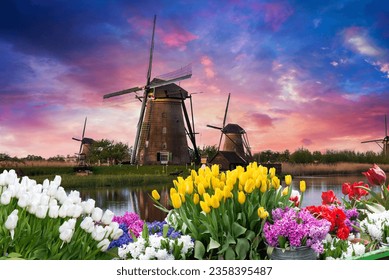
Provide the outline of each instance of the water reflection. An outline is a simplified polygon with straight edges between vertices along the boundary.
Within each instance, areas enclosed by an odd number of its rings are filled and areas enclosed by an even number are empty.
[[[162,185],[151,188],[147,187],[130,188],[122,187],[93,188],[79,190],[83,199],[92,198],[96,201],[96,206],[105,209],[109,209],[117,215],[123,215],[126,211],[138,213],[142,219],[149,221],[162,220],[166,217],[166,214],[154,206],[154,203],[150,196],[153,189],[157,189],[160,193],[162,205],[167,205],[170,186]],[[344,182],[354,182],[364,180],[363,176],[336,176],[332,177],[297,177],[293,178],[292,187],[297,190],[299,189],[299,180],[305,180],[307,187],[304,197],[303,206],[313,205],[317,205],[321,204],[321,192],[332,189],[339,199],[343,196],[341,192],[341,187]]]

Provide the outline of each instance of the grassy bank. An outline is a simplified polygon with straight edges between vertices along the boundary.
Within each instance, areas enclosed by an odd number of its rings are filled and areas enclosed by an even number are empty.
[[[126,165],[118,166],[94,166],[90,168],[91,175],[85,176],[77,175],[74,170],[74,166],[49,166],[19,165],[17,166],[9,166],[0,168],[0,171],[14,169],[17,173],[19,177],[27,176],[32,179],[35,179],[38,183],[42,183],[44,179],[53,180],[55,175],[60,175],[62,178],[62,184],[64,188],[71,189],[75,189],[95,187],[114,187],[123,186],[127,187],[142,186],[161,184],[170,184],[178,176],[175,174],[179,173],[183,176],[189,175],[188,167],[184,166],[132,166]]]

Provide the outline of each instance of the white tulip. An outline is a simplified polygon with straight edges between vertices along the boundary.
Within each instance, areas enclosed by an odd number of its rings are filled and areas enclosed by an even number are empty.
[[[119,228],[119,223],[117,222],[111,222],[109,226],[112,227],[113,230],[115,230]]]
[[[81,222],[80,227],[85,231],[89,233],[93,232],[94,228],[94,222],[92,218],[88,216],[89,217],[85,217],[83,221]]]
[[[100,226],[95,226],[95,227],[92,233],[92,238],[97,241],[101,241],[105,236],[106,235],[106,231],[103,227],[99,225]]]
[[[83,212],[86,214],[91,214],[93,209],[95,208],[95,200],[91,199],[86,200],[88,201],[83,201],[81,204],[83,208]]]
[[[58,218],[59,214],[59,205],[50,205],[49,208],[49,214],[48,212],[49,217],[54,219]]]
[[[50,196],[47,195],[47,194],[43,194],[41,195],[40,204],[45,205],[49,205]]]
[[[49,208],[51,206],[58,205],[58,201],[54,198],[50,198],[49,203]]]
[[[46,205],[42,205],[42,204],[38,206],[36,212],[35,216],[41,219],[44,219],[46,217],[48,210],[48,206]]]
[[[114,229],[111,234],[111,238],[114,240],[115,240],[119,239],[122,235],[123,234],[123,230],[119,228],[115,229]]]
[[[104,224],[109,225],[111,223],[114,216],[114,214],[111,210],[107,209],[104,213],[101,219],[101,222]]]
[[[61,232],[60,235],[60,239],[67,243],[69,243],[70,242],[74,232],[73,231],[72,229],[67,228]]]
[[[4,225],[10,232],[12,240],[14,237],[14,229],[16,228],[18,220],[18,211],[16,208],[8,217]]]
[[[35,215],[36,213],[36,209],[37,211],[38,204],[32,204],[26,207],[26,208],[29,213]]]
[[[29,193],[23,193],[20,197],[17,204],[18,204],[19,207],[24,208],[30,205],[31,204],[30,200],[30,196]]]
[[[12,193],[9,191],[8,190],[4,191],[1,195],[0,199],[0,203],[3,205],[7,205],[9,204],[12,197]]]
[[[32,192],[31,195],[30,199],[30,203],[31,205],[35,205],[37,206],[39,205],[41,200],[41,195],[42,197],[41,193]]]
[[[80,192],[78,191],[71,191],[68,196],[68,197],[71,201],[72,203],[77,204],[81,203]]]
[[[16,193],[17,194],[19,187],[14,184],[10,184],[9,186],[8,184],[8,189],[10,192],[12,197],[15,197]]]
[[[83,211],[83,209],[81,205],[78,204],[74,206],[74,213],[72,217],[75,218],[77,218],[81,216]]]
[[[44,183],[42,184],[44,189],[48,189],[50,185],[49,181],[50,180],[46,179],[42,182]]]
[[[101,208],[97,207],[95,207],[92,211],[92,219],[97,222],[100,222],[101,219],[103,214],[103,210]]]
[[[66,192],[63,187],[59,187],[57,190],[55,197],[61,204],[63,204],[67,198],[67,196]]]
[[[0,174],[0,186],[5,186],[6,184],[6,173],[5,175],[4,171],[7,171],[5,170],[4,169],[3,173]]]
[[[18,210],[16,209],[11,212],[11,213],[8,217],[4,225],[5,225],[6,229],[11,230],[15,229],[18,221]]]
[[[108,249],[110,242],[108,239],[104,239],[98,243],[97,245],[98,249],[99,247],[101,251],[104,252]]]
[[[58,216],[62,218],[65,218],[67,215],[68,210],[69,206],[68,204],[63,204],[59,209]]]
[[[67,209],[67,211],[66,216],[71,217],[73,217],[75,214],[75,205],[73,204],[68,204],[69,206]]]
[[[53,183],[59,186],[61,185],[61,176],[57,175],[56,175],[54,179]]]

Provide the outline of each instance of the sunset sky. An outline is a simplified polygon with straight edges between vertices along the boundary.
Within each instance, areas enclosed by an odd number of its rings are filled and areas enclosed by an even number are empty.
[[[254,153],[265,150],[282,151],[288,149],[292,152],[301,147],[324,152],[328,149],[380,152],[380,148],[375,143],[361,144],[364,140],[379,139],[385,136],[384,115],[389,113],[389,1],[348,0],[338,1],[233,1],[124,1],[75,1],[1,0],[0,19],[0,152],[15,156],[39,155],[46,158],[57,155],[75,155],[80,145],[71,137],[80,137],[85,117],[89,117],[85,136],[98,140],[104,138],[133,145],[140,108],[140,103],[133,93],[103,101],[103,94],[145,84],[152,28],[153,16],[157,15],[152,78],[192,63],[193,78],[182,81],[179,85],[193,94],[193,102],[198,146],[215,145],[219,139],[219,131],[205,127],[209,124],[218,126],[222,124],[228,93],[232,94],[226,123],[237,123],[245,129]]]

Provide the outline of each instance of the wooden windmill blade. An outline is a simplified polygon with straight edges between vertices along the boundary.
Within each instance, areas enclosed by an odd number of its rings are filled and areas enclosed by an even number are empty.
[[[86,128],[87,118],[86,116],[84,123],[83,131],[81,137],[82,138],[78,138],[72,137],[72,140],[78,141],[80,142],[80,146],[78,154],[81,154],[83,142],[84,137]]]
[[[170,72],[163,75],[159,76],[154,80],[150,83],[149,88],[151,89],[174,83],[175,82],[190,78],[191,78],[192,74],[191,64],[188,65],[179,69],[175,71]]]
[[[115,92],[107,94],[102,97],[105,99],[110,98],[115,96],[119,96],[125,94],[139,91],[144,89],[144,87],[134,87],[132,88],[131,88]]]
[[[137,130],[134,144],[133,151],[131,157],[131,163],[134,164],[136,160],[138,152],[138,147],[139,143],[140,133],[143,121],[146,105],[148,92],[151,80],[152,63],[154,46],[155,27],[156,25],[156,15],[154,15],[153,27],[151,43],[150,49],[149,62],[147,76],[147,82],[145,88],[140,112],[139,119],[137,126]]]

